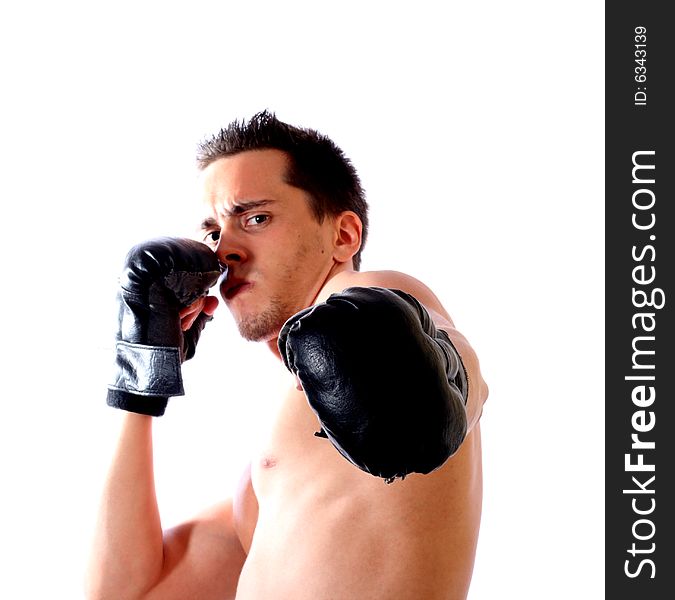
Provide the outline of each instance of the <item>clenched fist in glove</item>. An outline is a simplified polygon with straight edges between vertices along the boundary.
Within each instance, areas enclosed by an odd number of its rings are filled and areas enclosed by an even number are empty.
[[[325,302],[299,312],[286,322],[277,341],[285,366],[299,378],[311,407],[318,416],[322,429],[317,435],[328,437],[340,453],[358,467],[389,482],[413,472],[426,474],[438,468],[458,449],[466,434],[467,424],[465,406],[468,395],[467,375],[459,355],[445,332],[436,328],[424,307],[412,296],[402,291],[375,287],[354,287],[332,295]]]
[[[159,416],[164,413],[169,397],[184,394],[180,364],[194,355],[196,345],[204,326],[212,317],[202,312],[187,331],[182,331],[180,312],[205,295],[221,276],[221,268],[215,253],[207,246],[194,240],[175,238],[159,238],[136,245],[127,255],[118,293],[119,317],[116,350],[116,367],[112,383],[108,387],[107,403],[111,406],[146,415]]]

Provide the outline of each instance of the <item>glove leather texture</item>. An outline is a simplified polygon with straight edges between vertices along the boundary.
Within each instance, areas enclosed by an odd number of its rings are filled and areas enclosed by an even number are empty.
[[[446,333],[437,329],[427,311],[414,297],[400,290],[373,287],[367,288],[354,287],[330,296],[326,302],[301,311],[286,322],[279,336],[279,348],[286,366],[299,377],[310,405],[321,423],[322,432],[345,458],[364,471],[383,478],[389,482],[413,472],[427,474],[438,468],[456,451],[466,435],[466,400],[468,396],[468,380],[460,357]]]
[[[116,349],[115,371],[108,389],[107,403],[111,406],[134,412],[159,416],[164,413],[169,397],[185,395],[180,365],[194,355],[197,342],[205,325],[213,317],[200,314],[189,331],[182,332],[179,312],[206,294],[221,276],[222,270],[215,254],[205,245],[189,239],[173,238],[158,238],[136,245],[127,255],[118,290],[118,327]]]

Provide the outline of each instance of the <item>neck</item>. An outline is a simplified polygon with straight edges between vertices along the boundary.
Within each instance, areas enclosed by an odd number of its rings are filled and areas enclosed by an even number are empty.
[[[281,361],[281,357],[280,353],[278,349],[278,339],[276,336],[275,338],[266,342],[265,342],[272,353]]]
[[[353,272],[353,265],[351,261],[345,262],[338,262],[334,260],[333,263],[327,273],[323,278],[312,299],[307,306],[311,306],[325,301],[328,297],[332,293],[338,289],[341,289],[340,286],[330,285],[333,280],[339,281],[341,273],[346,273]],[[278,338],[276,337],[266,342],[266,343],[271,352],[281,361],[281,356],[278,349]]]

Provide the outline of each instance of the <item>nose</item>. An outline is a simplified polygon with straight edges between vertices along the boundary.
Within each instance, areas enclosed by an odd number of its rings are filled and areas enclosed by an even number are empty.
[[[224,267],[228,267],[245,262],[248,257],[248,253],[241,241],[233,232],[229,231],[227,227],[221,228],[217,245],[215,251],[217,257],[219,261]]]

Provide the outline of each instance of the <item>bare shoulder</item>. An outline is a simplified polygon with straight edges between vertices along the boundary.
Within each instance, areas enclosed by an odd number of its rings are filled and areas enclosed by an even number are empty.
[[[452,320],[433,291],[421,281],[407,274],[396,271],[368,271],[364,272],[348,271],[342,271],[326,283],[317,300],[320,302],[325,300],[330,294],[339,292],[349,287],[355,286],[360,287],[379,287],[399,289],[412,295],[428,308],[442,316],[452,325]]]
[[[349,287],[382,287],[399,289],[412,295],[427,309],[437,327],[444,330],[448,335],[461,357],[469,378],[469,396],[467,404],[468,429],[472,429],[478,421],[482,413],[482,408],[488,396],[488,387],[482,375],[478,356],[465,336],[457,330],[451,317],[434,292],[425,284],[412,276],[396,271],[375,271],[365,272],[343,271],[331,279],[323,289],[317,300],[324,301],[330,294],[339,292]]]

